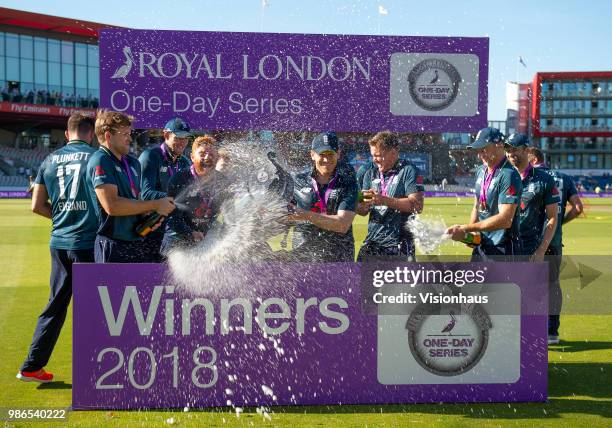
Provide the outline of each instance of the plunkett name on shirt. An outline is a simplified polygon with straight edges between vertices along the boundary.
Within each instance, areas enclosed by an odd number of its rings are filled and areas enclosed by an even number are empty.
[[[53,155],[51,161],[54,164],[65,163],[88,160],[90,153],[84,152],[77,152],[73,153],[67,153],[63,154]]]

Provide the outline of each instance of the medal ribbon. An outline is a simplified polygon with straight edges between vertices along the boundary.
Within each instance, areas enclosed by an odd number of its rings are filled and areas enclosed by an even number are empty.
[[[486,196],[491,183],[494,176],[497,170],[503,166],[507,160],[505,157],[499,164],[495,166],[491,172],[489,173],[486,165],[484,166],[485,170],[485,179],[483,183],[479,199],[481,206],[486,206]]]
[[[395,177],[396,174],[392,174],[389,178],[387,182],[385,181],[384,174],[381,172],[379,173],[381,185],[381,194],[384,196],[388,196],[388,188],[392,182]]]
[[[137,188],[133,179],[129,165],[125,156],[123,156],[122,159],[122,163],[127,175],[129,180],[132,193],[137,200],[139,196],[139,192]]]
[[[529,174],[533,168],[534,167],[530,164],[532,163],[528,163],[528,165],[526,169],[522,172],[521,173],[521,178],[524,180]]]
[[[328,184],[328,185],[323,195],[319,190],[318,184],[314,178],[311,177],[312,185],[319,198],[321,209],[321,213],[327,213],[327,204],[330,195],[335,186],[337,178],[337,173]]]
[[[127,175],[129,181],[132,194],[137,200],[139,196],[139,191],[134,182],[128,162],[126,156],[122,156],[121,161],[122,170],[124,170]],[[116,157],[107,147],[101,146],[103,147],[99,147],[106,152],[113,160],[117,161]]]

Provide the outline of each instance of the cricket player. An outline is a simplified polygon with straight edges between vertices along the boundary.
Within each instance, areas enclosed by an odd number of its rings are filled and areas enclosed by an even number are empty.
[[[190,167],[190,162],[183,154],[189,140],[193,136],[189,124],[180,118],[173,118],[166,123],[163,132],[164,142],[159,145],[143,151],[139,158],[142,171],[141,181],[142,199],[147,200],[159,199],[167,196],[169,182],[177,173]],[[165,227],[163,225],[159,229],[150,233],[145,240],[145,244],[151,252],[151,257],[158,262],[163,260],[160,254],[160,248],[164,234]]]
[[[227,191],[228,185],[222,173],[216,170],[218,163],[218,151],[216,147],[216,141],[211,135],[196,137],[192,145],[191,154],[192,165],[187,169],[181,170],[171,178],[168,187],[168,194],[180,203],[178,208],[171,214],[166,225],[161,252],[166,255],[174,247],[190,247],[203,240],[207,233],[216,221],[221,205],[227,197]]]
[[[412,214],[422,212],[424,200],[424,190],[422,178],[417,168],[409,162],[399,158],[399,140],[396,135],[388,131],[377,133],[369,142],[370,152],[374,162],[362,166],[357,174],[359,178],[358,185],[363,195],[363,201],[358,204],[357,213],[363,216],[369,214],[368,229],[367,235],[358,255],[358,262],[370,256],[399,256],[405,259],[414,260],[415,252],[414,241],[412,236],[405,226],[406,222]]]
[[[312,141],[310,154],[314,165],[310,171],[297,175],[295,179],[294,196],[296,202],[295,215],[289,216],[290,220],[301,222],[294,227],[293,251],[300,254],[301,259],[313,261],[354,261],[354,240],[352,228],[357,202],[357,186],[354,175],[347,172],[345,168],[338,168],[338,140],[335,132],[326,132],[318,135]]]
[[[513,133],[505,140],[505,147],[507,158],[520,174],[522,181],[522,191],[519,212],[519,233],[523,254],[529,256],[531,261],[542,262],[554,235],[556,230],[558,205],[560,198],[553,178],[543,170],[534,168],[529,161],[527,150],[530,142],[525,134]]]
[[[476,150],[479,158],[483,161],[483,165],[478,172],[475,186],[476,196],[469,223],[451,226],[446,232],[455,241],[465,241],[467,233],[479,233],[481,237],[481,243],[475,246],[472,256],[474,261],[522,254],[519,239],[519,212],[517,208],[522,192],[522,184],[520,175],[505,156],[503,134],[496,128],[488,127],[480,130],[472,144],[468,148]]]
[[[544,157],[541,151],[537,148],[530,146],[527,150],[530,163],[536,168],[540,168],[552,176],[559,192],[560,197],[558,211],[557,226],[555,234],[546,253],[549,266],[549,309],[548,344],[559,344],[560,313],[562,306],[562,293],[559,280],[560,267],[561,263],[563,245],[562,238],[562,226],[573,220],[583,212],[583,205],[573,180],[570,176],[559,171],[549,169],[544,162]],[[568,202],[570,205],[570,209],[566,210]]]
[[[90,263],[94,261],[93,247],[98,224],[89,194],[86,188],[86,168],[88,160],[96,150],[91,145],[94,134],[95,119],[75,112],[69,117],[66,132],[67,144],[49,155],[42,164],[35,179],[32,200],[32,212],[52,220],[50,247],[51,258],[50,295],[48,303],[39,317],[27,357],[18,372],[17,378],[23,381],[31,381],[45,383],[52,381],[53,374],[44,370],[52,353],[65,319],[72,294],[72,263]]]
[[[143,243],[143,238],[135,232],[138,222],[142,220],[141,215],[155,211],[162,216],[168,216],[175,208],[172,198],[166,197],[150,200],[141,200],[140,176],[141,172],[140,163],[136,158],[129,155],[132,127],[132,118],[118,112],[103,110],[98,113],[95,126],[95,133],[101,145],[99,150],[92,154],[87,166],[87,174],[88,190],[91,194],[99,224],[94,247],[94,258],[97,263],[134,263],[155,262],[147,248]]]

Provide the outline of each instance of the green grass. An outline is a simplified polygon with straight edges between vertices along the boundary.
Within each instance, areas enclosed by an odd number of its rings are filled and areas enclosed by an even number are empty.
[[[228,407],[185,413],[181,411],[113,412],[70,412],[69,426],[115,425],[120,426],[167,426],[165,421],[172,416],[177,426],[207,426],[263,424],[281,426],[443,426],[462,427],[475,426],[610,426],[609,419],[612,415],[612,334],[609,328],[612,315],[566,315],[562,319],[562,345],[549,350],[549,403],[511,404],[426,405],[273,407],[272,422],[267,421],[253,409],[247,409],[238,419]],[[48,279],[50,266],[48,242],[50,228],[48,221],[29,212],[29,201],[1,200],[0,205],[0,287],[0,329],[2,340],[0,351],[0,407],[24,407],[31,408],[68,407],[71,402],[71,334],[72,320],[70,314],[49,365],[59,382],[42,386],[18,382],[14,377],[26,353],[37,317],[48,297]],[[612,203],[604,200],[588,200],[586,217],[569,224],[565,229],[566,254],[607,256],[608,265],[612,254]],[[425,216],[444,219],[446,224],[462,223],[467,220],[471,202],[469,198],[427,199]],[[442,249],[441,254],[468,254],[469,250],[463,245],[446,244]],[[365,218],[358,218],[355,229],[358,244],[365,234]],[[609,282],[599,296],[603,302],[609,301],[610,291]],[[38,422],[32,426],[44,426]]]

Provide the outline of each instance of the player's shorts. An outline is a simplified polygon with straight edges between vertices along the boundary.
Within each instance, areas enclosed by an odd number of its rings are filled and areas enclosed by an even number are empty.
[[[153,263],[158,262],[153,257],[149,247],[145,245],[143,240],[130,241],[114,240],[97,234],[94,246],[94,257],[96,263]]]
[[[413,241],[402,240],[398,246],[381,246],[373,242],[365,242],[360,249],[358,254],[357,261],[361,262],[369,260],[396,260],[400,261],[415,260],[415,249]]]
[[[512,261],[515,256],[521,256],[523,253],[521,244],[518,239],[509,239],[499,245],[484,245],[482,244],[475,247],[473,251],[471,261],[475,262],[491,260],[502,261]]]
[[[327,245],[324,247],[306,244],[303,244],[298,247],[294,248],[291,252],[294,260],[305,262],[354,262],[354,244],[349,247],[342,245],[334,247]]]

